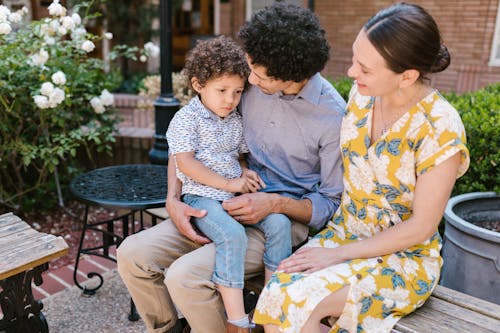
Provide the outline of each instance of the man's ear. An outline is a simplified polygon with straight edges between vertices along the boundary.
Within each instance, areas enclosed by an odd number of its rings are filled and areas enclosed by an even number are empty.
[[[191,80],[191,84],[194,90],[198,93],[200,93],[200,92],[203,87],[199,82],[197,78],[196,77],[192,77]]]
[[[414,69],[408,69],[403,72],[402,75],[400,83],[400,88],[406,88],[410,86],[414,83],[419,79],[420,75],[419,71]]]

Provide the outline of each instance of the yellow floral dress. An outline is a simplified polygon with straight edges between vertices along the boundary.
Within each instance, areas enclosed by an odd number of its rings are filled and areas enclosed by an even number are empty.
[[[347,243],[367,238],[398,223],[403,223],[412,215],[412,203],[417,177],[460,151],[462,157],[459,172],[459,177],[468,169],[469,159],[464,128],[458,113],[439,93],[434,91],[414,106],[392,125],[391,129],[372,144],[370,138],[374,98],[360,95],[354,85],[341,128],[341,147],[345,169],[343,181],[344,189],[340,206],[326,228],[310,240],[305,246],[334,248]],[[333,292],[349,285],[350,287],[345,308],[330,332],[389,332],[399,318],[412,312],[424,303],[438,282],[442,260],[440,256],[441,239],[437,231],[428,241],[399,252],[379,257],[352,260],[320,270],[311,274],[289,274],[277,272],[265,287],[259,299],[254,316],[255,323],[278,325],[281,332],[298,332],[318,303]]]

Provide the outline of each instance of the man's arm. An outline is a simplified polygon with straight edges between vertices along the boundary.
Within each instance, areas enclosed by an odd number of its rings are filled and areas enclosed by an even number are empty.
[[[168,189],[166,203],[166,209],[171,219],[181,234],[185,236],[194,242],[201,244],[205,244],[210,242],[210,239],[197,233],[190,222],[191,217],[201,217],[205,216],[207,212],[204,210],[197,210],[182,202],[181,197],[182,184],[177,177],[176,174],[175,162],[173,156],[170,155],[168,165]]]

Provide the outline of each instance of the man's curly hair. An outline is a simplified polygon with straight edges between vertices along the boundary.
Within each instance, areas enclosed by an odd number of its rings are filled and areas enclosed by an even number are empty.
[[[224,36],[220,36],[211,39],[198,41],[195,47],[187,54],[185,66],[182,72],[188,79],[189,84],[192,89],[191,80],[195,76],[199,83],[203,86],[209,81],[225,75],[238,75],[246,81],[250,72],[243,50],[231,38]]]
[[[250,56],[252,63],[266,68],[268,76],[284,81],[300,82],[311,77],[322,70],[329,58],[330,47],[316,15],[308,9],[295,5],[278,2],[255,13],[250,21],[245,23],[237,35],[242,42],[245,52]]]

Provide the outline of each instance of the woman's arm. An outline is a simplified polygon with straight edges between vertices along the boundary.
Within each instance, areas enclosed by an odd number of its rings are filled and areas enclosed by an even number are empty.
[[[385,230],[369,238],[332,249],[324,248],[303,248],[299,250],[292,256],[281,263],[278,269],[289,273],[294,272],[304,272],[308,273],[352,259],[375,257],[397,252],[423,242],[431,237],[435,232],[440,222],[447,202],[456,179],[460,162],[460,153],[458,153],[433,169],[418,177],[415,189],[413,205],[413,214],[409,219]]]

